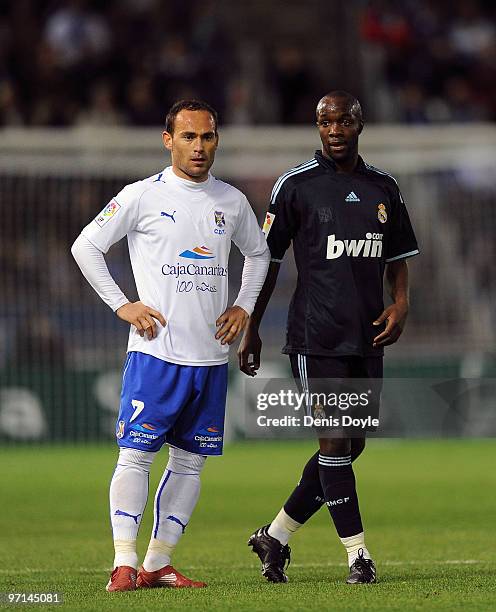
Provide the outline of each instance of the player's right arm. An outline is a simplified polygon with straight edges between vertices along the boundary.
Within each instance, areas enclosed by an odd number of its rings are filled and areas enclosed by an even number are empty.
[[[292,199],[292,190],[285,180],[279,179],[276,183],[272,192],[269,210],[266,215],[263,230],[266,236],[271,255],[271,260],[265,280],[246,328],[238,350],[239,369],[249,376],[255,376],[260,366],[262,343],[259,333],[259,327],[266,309],[274,290],[284,254],[288,248],[295,233],[298,222]]]
[[[260,359],[262,346],[262,342],[259,333],[259,327],[262,319],[275,287],[280,267],[280,262],[271,261],[269,265],[268,271],[263,285],[251,316],[245,330],[242,340],[238,349],[238,353],[239,367],[241,371],[250,376],[255,376],[260,366]]]
[[[144,304],[141,301],[133,302],[128,302],[115,311],[118,317],[127,322],[135,326],[142,338],[146,332],[148,339],[152,339],[157,336],[155,317],[165,328],[166,321],[161,313]]]
[[[150,340],[156,336],[156,328],[155,317],[165,327],[166,321],[160,313],[139,301],[134,303],[130,302],[112,278],[105,261],[104,255],[110,247],[131,231],[137,227],[139,198],[142,191],[137,183],[125,187],[104,209],[93,221],[84,228],[72,246],[71,251],[84,276],[105,303],[123,320],[135,326],[141,336],[147,335]]]

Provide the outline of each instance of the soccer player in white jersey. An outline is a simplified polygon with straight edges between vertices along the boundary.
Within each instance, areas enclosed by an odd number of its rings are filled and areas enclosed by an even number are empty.
[[[191,580],[178,572],[171,564],[172,553],[188,524],[200,493],[200,473],[208,456],[222,454],[227,378],[228,347],[245,327],[264,281],[269,261],[269,253],[264,236],[245,196],[235,188],[217,179],[209,172],[218,145],[217,114],[208,104],[194,100],[184,100],[174,104],[167,117],[163,139],[165,147],[171,152],[172,165],[152,176],[126,186],[82,232],[73,245],[72,252],[84,275],[103,300],[123,320],[131,324],[116,434],[120,452],[110,487],[110,510],[115,552],[113,569],[107,591],[121,591],[152,587],[204,587],[205,583]],[[138,569],[136,538],[147,500],[149,470],[155,455],[164,443],[169,444],[169,459],[155,496],[153,530],[143,565]],[[109,247],[126,235],[139,301],[131,304],[110,276],[104,257]],[[228,259],[232,240],[245,257],[241,289],[233,306],[228,307]]]

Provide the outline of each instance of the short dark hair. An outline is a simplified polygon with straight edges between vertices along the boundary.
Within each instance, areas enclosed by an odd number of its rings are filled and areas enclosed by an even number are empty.
[[[214,121],[215,127],[215,133],[217,133],[218,123],[218,113],[209,104],[201,100],[189,99],[181,100],[174,103],[167,115],[165,125],[165,129],[168,133],[173,134],[175,119],[178,113],[183,110],[198,111],[206,111],[210,113]]]
[[[351,114],[355,116],[359,121],[363,122],[363,115],[361,105],[358,99],[352,94],[346,91],[342,90],[333,90],[326,94],[318,103],[317,108],[323,100],[330,98],[340,98],[344,99],[348,103],[349,109]]]

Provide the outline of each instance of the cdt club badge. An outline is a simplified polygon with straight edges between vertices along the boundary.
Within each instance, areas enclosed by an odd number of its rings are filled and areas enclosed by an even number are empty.
[[[225,234],[225,219],[224,212],[220,211],[214,211],[214,216],[216,227],[214,230],[214,233],[221,235]]]

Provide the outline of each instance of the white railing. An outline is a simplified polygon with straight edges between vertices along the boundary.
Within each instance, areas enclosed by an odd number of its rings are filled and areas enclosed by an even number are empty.
[[[168,156],[163,148],[161,137],[162,127],[143,129],[119,128],[22,129],[10,128],[0,131],[0,170],[24,169],[30,172],[84,173],[114,175],[148,175],[167,164]],[[470,124],[465,126],[456,125],[408,127],[392,125],[366,126],[361,139],[361,152],[369,162],[395,173],[408,173],[433,170],[490,167],[496,165],[496,127],[490,124]],[[225,178],[251,179],[275,177],[290,167],[309,158],[320,144],[317,129],[310,127],[291,127],[258,126],[254,127],[226,127],[220,129],[220,143],[214,173]]]

